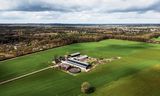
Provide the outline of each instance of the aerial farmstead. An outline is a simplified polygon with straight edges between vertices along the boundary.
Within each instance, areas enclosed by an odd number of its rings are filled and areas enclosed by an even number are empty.
[[[54,59],[53,63],[55,63],[54,67],[55,65],[55,67],[60,69],[68,73],[72,73],[74,74],[82,72],[87,72],[91,70],[93,67],[94,69],[96,65],[100,64],[104,64],[108,62],[110,62],[117,59],[119,59],[122,57],[116,57],[108,59],[101,58],[101,59],[90,57],[86,55],[81,55],[80,52],[75,52],[77,53],[70,54],[66,56],[61,56],[57,58]]]

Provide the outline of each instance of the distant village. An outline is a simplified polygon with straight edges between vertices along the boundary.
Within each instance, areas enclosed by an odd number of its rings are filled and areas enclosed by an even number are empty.
[[[79,52],[75,52],[77,53],[68,54],[70,55],[61,56],[54,58],[55,59],[51,62],[54,64],[54,67],[68,73],[72,74],[76,74],[82,72],[88,72],[92,69],[96,67],[97,65],[101,64],[105,64],[112,61],[119,59],[121,59],[121,57],[115,57],[106,59],[104,58],[96,58],[90,57],[86,55],[81,55],[81,53]]]

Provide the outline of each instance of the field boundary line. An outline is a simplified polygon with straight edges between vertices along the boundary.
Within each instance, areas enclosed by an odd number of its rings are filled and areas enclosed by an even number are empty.
[[[48,69],[53,68],[53,66],[50,66],[36,71],[33,71],[33,72],[22,75],[11,79],[0,82],[0,85],[4,84],[17,80],[31,75],[44,71]]]

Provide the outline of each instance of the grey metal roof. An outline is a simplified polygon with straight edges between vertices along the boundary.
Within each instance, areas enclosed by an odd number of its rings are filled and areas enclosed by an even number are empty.
[[[75,53],[69,55],[72,56],[80,55],[80,52],[77,52]]]
[[[77,63],[76,63],[69,61],[67,61],[68,63],[74,65],[72,66],[76,66],[81,68],[85,68],[86,69],[88,67]]]
[[[80,60],[83,59],[88,58],[88,56],[86,55],[84,55],[82,56],[76,58]]]
[[[71,64],[75,65],[79,67],[86,68],[89,66],[90,66],[90,64],[83,62],[78,61],[76,60],[70,59],[69,58],[67,62]]]

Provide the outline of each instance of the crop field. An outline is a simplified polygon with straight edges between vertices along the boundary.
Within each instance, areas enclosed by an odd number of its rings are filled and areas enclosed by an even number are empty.
[[[98,66],[90,72],[78,74],[77,76],[73,76],[58,70],[54,69],[49,69],[11,82],[4,84],[0,85],[0,96],[87,96],[81,92],[80,87],[83,82],[87,81],[91,83],[91,85],[95,87],[95,91],[92,93],[86,95],[92,96],[159,96],[160,92],[160,45],[156,44],[152,44],[137,42],[128,41],[120,40],[102,40],[104,41],[97,42],[79,43],[65,46],[51,49],[31,54],[0,62],[0,82],[38,70],[50,66],[54,55],[62,55],[71,53],[76,52],[80,52],[83,54],[87,54],[88,56],[100,58],[100,57],[107,58],[120,56],[122,59],[111,62],[104,64]]]

